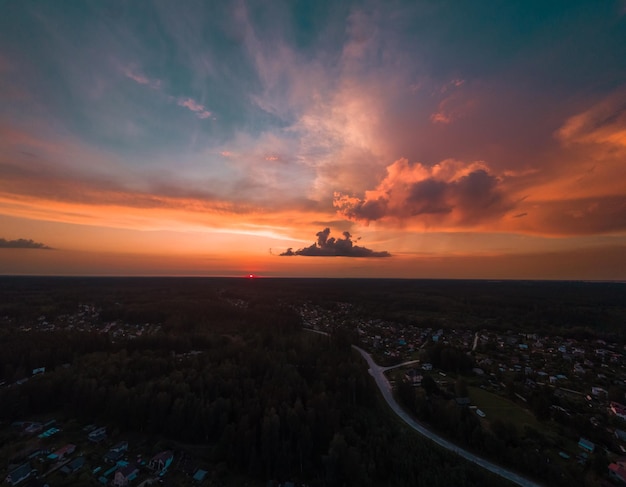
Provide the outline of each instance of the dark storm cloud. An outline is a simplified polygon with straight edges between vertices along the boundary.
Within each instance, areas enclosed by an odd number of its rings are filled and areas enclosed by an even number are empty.
[[[0,238],[0,249],[4,248],[17,249],[44,249],[48,250],[52,248],[42,243],[35,242],[30,239],[25,239],[7,240],[3,238]]]
[[[290,247],[286,252],[279,254],[282,256],[295,256],[299,255],[304,256],[332,257],[336,256],[351,257],[365,257],[369,258],[380,257],[391,257],[390,253],[386,251],[376,251],[363,247],[355,245],[349,232],[343,232],[344,238],[335,239],[333,236],[329,238],[330,232],[330,228],[325,228],[324,230],[317,233],[317,242],[308,247],[293,251]]]

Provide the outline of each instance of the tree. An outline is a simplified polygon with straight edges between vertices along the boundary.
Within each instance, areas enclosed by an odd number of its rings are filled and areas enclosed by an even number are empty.
[[[469,393],[466,381],[462,378],[458,378],[455,383],[455,393],[457,397],[466,397],[470,394]]]
[[[437,383],[434,380],[431,375],[427,375],[423,377],[422,382],[422,386],[428,395],[431,395],[439,390]]]

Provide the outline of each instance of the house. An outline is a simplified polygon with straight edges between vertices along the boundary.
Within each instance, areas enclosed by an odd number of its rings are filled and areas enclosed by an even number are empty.
[[[423,378],[421,374],[418,373],[416,369],[409,369],[405,375],[405,379],[410,383],[415,386],[420,386]]]
[[[592,386],[591,390],[591,394],[594,396],[599,397],[605,397],[608,395],[608,391],[605,389],[601,387],[597,386]]]
[[[95,429],[88,434],[88,440],[96,443],[99,443],[107,438],[106,427],[102,427]]]
[[[172,462],[174,456],[172,451],[163,451],[154,456],[150,461],[148,467],[156,472],[160,472],[167,469]]]
[[[35,434],[41,432],[43,429],[43,423],[33,422],[24,429],[24,434]]]
[[[13,486],[14,486],[25,480],[31,476],[32,474],[36,474],[36,471],[32,469],[30,463],[26,463],[11,471],[6,478],[6,481]]]
[[[471,403],[470,398],[468,397],[456,397],[455,400],[457,406],[462,407],[468,407]]]
[[[203,482],[206,477],[208,473],[206,470],[198,469],[197,469],[193,476],[193,480],[199,483]]]
[[[105,454],[103,458],[106,464],[107,463],[115,463],[121,459],[124,455],[124,451],[117,451],[111,450]]]
[[[609,473],[610,478],[617,481],[621,483],[626,483],[626,458],[623,457],[610,464],[608,467]]]
[[[85,460],[86,459],[82,456],[76,458],[69,463],[60,469],[62,470],[60,471],[68,475],[74,473],[84,466]]]
[[[110,451],[120,452],[127,451],[128,449],[128,442],[126,441],[121,441],[110,449]]]
[[[615,415],[617,417],[623,420],[626,420],[626,406],[617,402],[613,401],[611,401],[609,407],[609,411]]]
[[[47,458],[54,461],[59,461],[63,460],[66,456],[71,455],[76,450],[76,445],[72,444],[68,444],[54,452],[50,454]]]
[[[128,449],[128,441],[122,441],[117,444],[111,448],[107,454],[105,454],[103,458],[106,463],[115,463],[123,457],[125,453]]]
[[[579,447],[584,450],[590,453],[593,453],[595,449],[595,444],[590,441],[586,438],[580,437],[578,444]]]
[[[137,478],[139,471],[136,465],[131,464],[116,471],[113,481],[113,486],[119,487],[123,487],[128,486],[131,481]]]

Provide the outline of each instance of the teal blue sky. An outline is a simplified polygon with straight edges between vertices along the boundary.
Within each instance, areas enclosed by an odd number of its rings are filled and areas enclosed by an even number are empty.
[[[180,231],[213,256],[223,255],[226,234],[246,259],[273,246],[272,262],[301,259],[275,257],[287,248],[307,248],[326,226],[338,237],[347,230],[371,249],[407,256],[498,256],[560,252],[616,252],[626,245],[626,6],[625,0],[589,1],[251,1],[32,1],[0,2],[0,216],[7,218],[3,239],[32,239],[54,247],[87,252],[140,252],[147,247],[166,255]],[[132,246],[112,237],[117,231],[134,232]],[[94,239],[94,228],[109,234],[111,239]],[[223,235],[213,247],[210,236]],[[626,272],[626,261],[613,265]],[[200,253],[198,245],[182,250]]]

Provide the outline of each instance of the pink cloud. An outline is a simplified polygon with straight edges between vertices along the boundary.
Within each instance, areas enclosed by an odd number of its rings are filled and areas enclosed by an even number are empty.
[[[466,116],[476,105],[476,100],[469,97],[469,94],[458,91],[448,95],[438,104],[437,111],[430,115],[430,119],[432,123],[449,124],[458,119]],[[464,80],[455,80],[445,86],[457,88],[464,84]],[[442,91],[442,94],[449,89],[447,88]]]
[[[459,88],[461,86],[465,83],[465,80],[461,79],[453,79],[448,83],[444,85],[440,88],[440,93],[444,93],[455,88]]]
[[[125,76],[130,79],[141,85],[146,85],[154,89],[159,89],[161,85],[161,81],[157,79],[151,79],[149,78],[132,66],[127,66],[120,68]]]
[[[442,225],[459,226],[472,225],[482,221],[497,219],[513,208],[514,204],[507,196],[502,187],[502,180],[491,173],[489,168],[481,160],[467,165],[455,160],[447,160],[430,167],[418,163],[410,164],[407,159],[400,159],[387,167],[387,175],[374,190],[366,191],[362,198],[335,193],[334,207],[346,218],[367,223],[378,220],[395,221],[422,220],[430,225]]]
[[[440,112],[433,113],[430,118],[432,122],[436,123],[447,124],[451,123],[453,118],[442,111],[438,111]]]
[[[566,145],[574,143],[579,144],[600,144],[622,149],[626,148],[626,89],[610,96],[583,112],[569,118],[555,135]]]
[[[212,113],[210,111],[206,110],[205,106],[199,103],[193,99],[189,97],[185,98],[179,98],[177,104],[182,107],[186,108],[193,112],[195,112],[198,118],[205,119],[211,117]]]

